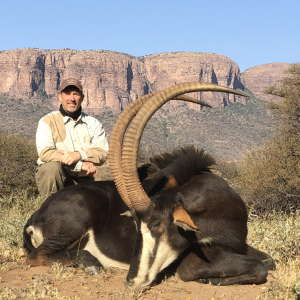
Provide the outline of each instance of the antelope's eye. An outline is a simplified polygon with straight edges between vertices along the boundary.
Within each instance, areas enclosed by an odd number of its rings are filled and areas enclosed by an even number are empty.
[[[158,228],[159,227],[161,223],[160,222],[156,222],[151,225],[151,230],[154,229]]]

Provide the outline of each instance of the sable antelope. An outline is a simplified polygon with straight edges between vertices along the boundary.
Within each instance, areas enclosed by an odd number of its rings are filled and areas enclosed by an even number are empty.
[[[216,91],[246,96],[244,93],[212,84],[195,82],[179,84],[152,95],[148,95],[137,100],[122,113],[115,125],[111,136],[109,158],[114,182],[91,182],[65,188],[48,198],[27,222],[24,228],[24,247],[28,253],[27,263],[33,266],[46,265],[54,261],[58,261],[64,264],[75,264],[82,263],[86,266],[112,266],[128,269],[127,285],[142,286],[151,284],[160,272],[172,264],[183,281],[196,280],[219,285],[265,283],[268,270],[276,267],[270,256],[247,245],[247,211],[243,201],[224,180],[210,171],[210,167],[215,164],[214,159],[203,151],[192,147],[188,147],[154,157],[149,164],[137,169],[136,165],[139,142],[144,128],[155,111],[166,102],[188,92],[201,91]],[[32,234],[35,238],[39,247],[34,248],[30,238]],[[129,128],[122,148],[124,134],[130,122]],[[186,97],[187,101],[196,101]]]

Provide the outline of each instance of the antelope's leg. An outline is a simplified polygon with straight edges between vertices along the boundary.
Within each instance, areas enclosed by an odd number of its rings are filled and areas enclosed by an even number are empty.
[[[191,251],[181,262],[177,270],[179,277],[184,281],[190,281],[194,280],[200,283],[210,283],[214,285],[254,284],[260,284],[266,282],[268,271],[265,265],[257,258],[253,257],[220,250],[214,247],[204,247],[199,251]]]
[[[247,246],[247,255],[258,258],[261,262],[262,261],[269,271],[270,270],[275,270],[276,268],[275,262],[274,261],[271,256],[248,245]]]

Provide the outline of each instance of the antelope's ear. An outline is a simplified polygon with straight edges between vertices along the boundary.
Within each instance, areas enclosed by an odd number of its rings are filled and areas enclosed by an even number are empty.
[[[195,231],[200,232],[200,231],[196,225],[193,222],[190,216],[184,209],[182,206],[177,206],[173,214],[174,222],[176,225],[184,229],[184,230]]]
[[[132,217],[132,215],[130,211],[129,210],[125,212],[120,214],[121,216]]]
[[[164,189],[170,189],[178,186],[178,184],[174,176],[172,175],[171,174],[168,178],[168,179],[165,185]]]

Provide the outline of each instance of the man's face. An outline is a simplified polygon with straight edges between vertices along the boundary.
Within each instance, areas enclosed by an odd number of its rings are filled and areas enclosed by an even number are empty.
[[[78,88],[74,86],[67,86],[62,92],[58,94],[58,98],[61,103],[63,108],[66,112],[73,113],[77,111],[79,109],[84,98],[84,96]]]

